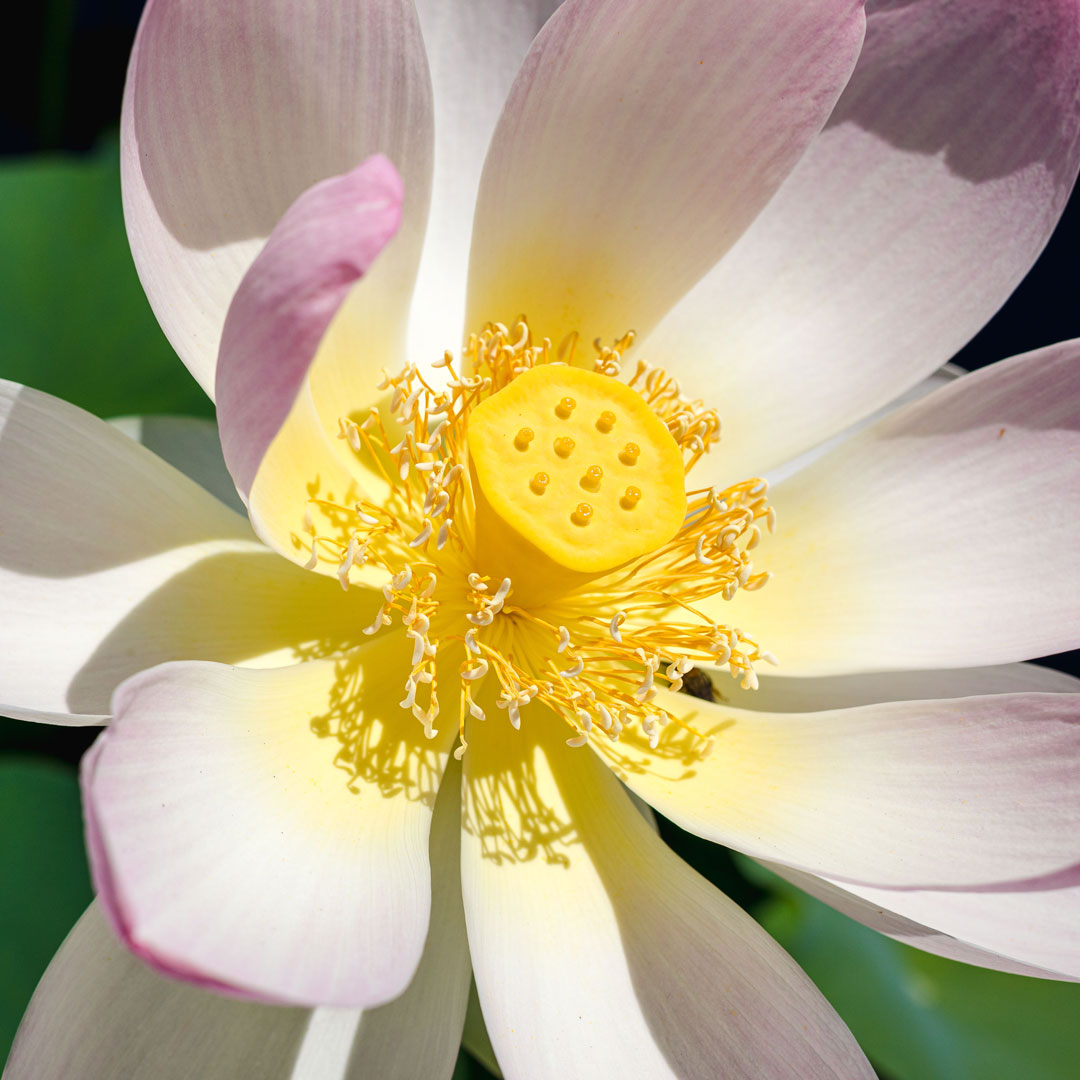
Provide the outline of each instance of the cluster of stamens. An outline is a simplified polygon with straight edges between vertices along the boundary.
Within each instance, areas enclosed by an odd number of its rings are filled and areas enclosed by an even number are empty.
[[[489,577],[477,560],[477,494],[468,456],[469,418],[474,409],[530,369],[559,362],[548,339],[535,343],[524,321],[509,329],[497,323],[470,337],[459,372],[449,352],[438,365],[449,378],[437,386],[412,365],[378,384],[390,399],[361,418],[341,418],[339,434],[367,469],[381,475],[389,493],[379,506],[369,500],[310,500],[297,541],[309,549],[308,567],[334,567],[343,588],[359,583],[381,592],[382,602],[363,634],[373,635],[400,618],[412,651],[401,705],[417,718],[431,738],[440,712],[437,662],[451,644],[458,649],[458,758],[466,751],[466,719],[484,720],[492,703],[518,729],[525,707],[538,700],[572,728],[568,745],[581,746],[599,731],[612,740],[634,727],[656,748],[665,727],[675,723],[699,740],[702,754],[709,741],[666,707],[660,690],[678,690],[690,669],[699,664],[727,667],[745,688],[758,685],[754,663],[776,661],[738,628],[717,624],[697,606],[703,598],[761,588],[770,575],[754,571],[749,554],[774,523],[764,481],[753,479],[722,490],[703,488],[686,492],[686,516],[674,536],[653,550],[526,607],[514,604],[514,583],[509,576]],[[687,399],[669,375],[640,361],[628,382],[667,428],[688,472],[720,437],[720,419],[701,402]],[[610,347],[598,345],[593,371],[613,378],[621,373],[622,355],[634,340],[629,333]],[[582,494],[598,490],[605,480],[603,467],[586,461],[579,479]],[[537,470],[527,484],[538,502],[548,497],[549,475]],[[640,485],[626,485],[618,504],[629,513],[643,500]],[[588,421],[614,438],[619,418],[604,410]],[[513,447],[524,454],[534,443],[536,432],[524,425],[513,436]],[[633,466],[642,449],[628,439],[617,452],[624,466]],[[567,395],[553,405],[556,416],[569,419],[578,403]],[[574,523],[584,529],[593,511],[584,497],[574,511]],[[316,530],[310,506],[315,504],[332,529]],[[573,455],[573,440],[565,436],[555,455]]]

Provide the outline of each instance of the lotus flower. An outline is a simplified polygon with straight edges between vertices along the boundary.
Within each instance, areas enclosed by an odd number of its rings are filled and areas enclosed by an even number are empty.
[[[3,388],[3,711],[35,721],[107,725],[82,770],[96,904],[74,930],[39,987],[11,1059],[9,1076],[449,1076],[473,977],[497,1059],[507,1077],[871,1077],[858,1046],[813,985],[753,921],[664,847],[638,797],[684,828],[752,855],[859,920],[921,948],[1007,971],[1080,976],[1076,681],[1019,661],[1077,645],[1080,343],[1064,343],[961,377],[878,419],[767,487],[783,465],[919,386],[992,315],[1037,257],[1065,203],[1078,169],[1080,15],[1073,0],[882,0],[865,13],[856,0],[583,0],[474,3],[394,0],[150,0],[131,57],[121,128],[124,199],[133,256],[154,311],[183,361],[216,401],[224,457],[248,518],[114,428],[39,392]],[[166,435],[198,440],[200,426],[163,424]]]

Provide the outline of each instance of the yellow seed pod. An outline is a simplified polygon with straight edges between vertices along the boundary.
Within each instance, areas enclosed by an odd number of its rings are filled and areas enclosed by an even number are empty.
[[[561,567],[591,574],[612,568],[648,552],[668,541],[682,525],[686,507],[683,458],[670,432],[638,393],[612,377],[554,363],[525,371],[501,391],[479,404],[470,415],[468,439],[471,460],[484,497],[498,517]],[[524,428],[536,434],[523,448],[517,436]],[[534,482],[541,472],[547,478],[543,486]],[[582,503],[583,489],[588,492],[588,503]]]

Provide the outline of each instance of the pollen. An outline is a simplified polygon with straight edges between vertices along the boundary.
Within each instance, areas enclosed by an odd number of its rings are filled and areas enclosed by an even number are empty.
[[[605,375],[559,364],[547,364],[523,372],[506,387],[477,405],[470,418],[469,443],[471,459],[485,502],[512,531],[560,567],[581,574],[612,569],[664,544],[678,532],[686,513],[685,474],[682,454],[671,432],[638,392]],[[650,513],[629,518],[621,509],[620,498],[632,476],[639,489],[647,491]],[[621,430],[635,438],[632,464],[595,421],[606,413],[614,416]],[[525,453],[509,454],[510,444],[524,423],[538,434]],[[529,479],[540,467],[551,479],[543,502],[534,499]],[[581,527],[591,525],[589,544],[581,544]],[[579,500],[583,489],[591,495],[587,503]]]

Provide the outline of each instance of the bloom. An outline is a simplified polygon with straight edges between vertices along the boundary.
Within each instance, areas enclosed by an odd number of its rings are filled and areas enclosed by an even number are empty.
[[[934,950],[1006,969],[1074,975],[1076,722],[1072,683],[1012,662],[1075,644],[1077,564],[1067,504],[1076,491],[1076,344],[1058,346],[965,378],[884,419],[767,492],[755,478],[884,404],[945,361],[1005,297],[1043,244],[1077,174],[1075,4],[882,3],[872,8],[866,45],[858,3],[564,3],[511,71],[546,11],[527,3],[488,13],[401,4],[152,3],[147,10],[132,60],[124,116],[125,201],[135,261],[162,325],[197,378],[216,393],[225,457],[255,528],[119,434],[43,395],[7,389],[0,459],[12,524],[0,538],[11,619],[4,710],[39,720],[110,723],[84,768],[89,838],[102,909],[129,948],[162,971],[239,997],[351,1009],[279,1015],[139,976],[133,1008],[192,1009],[198,1025],[230,1024],[229,1050],[248,1066],[272,1030],[276,1055],[416,1074],[449,1070],[472,968],[499,1060],[508,1075],[869,1075],[855,1045],[810,984],[746,917],[663,848],[616,778],[679,824],[761,858],[857,917]],[[87,1037],[68,1009],[75,976],[111,955],[94,912],[64,950],[14,1054],[14,1069],[49,1076]],[[797,709],[748,701],[733,682],[722,704],[675,695],[687,661],[729,665],[750,690],[771,649]],[[862,690],[817,677],[923,668],[890,702],[887,676]],[[671,453],[693,468],[686,507],[672,495]],[[590,354],[578,338],[601,342],[589,373],[551,364]],[[216,1039],[184,1048],[225,1068]],[[477,198],[466,294],[467,207]],[[663,513],[690,510],[673,536]]]

